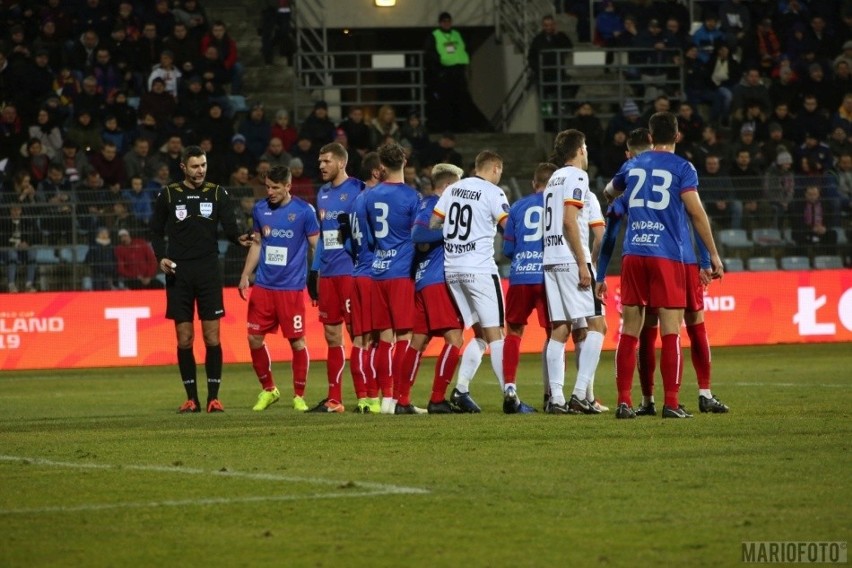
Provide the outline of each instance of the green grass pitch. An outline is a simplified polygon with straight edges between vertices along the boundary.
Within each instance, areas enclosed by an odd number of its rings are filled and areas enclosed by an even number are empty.
[[[847,541],[852,523],[851,423],[852,349],[848,343],[715,349],[714,392],[733,409],[729,415],[698,415],[695,379],[687,355],[682,400],[697,415],[687,422],[647,418],[618,422],[611,412],[600,416],[502,415],[500,394],[486,357],[471,390],[483,409],[482,415],[418,416],[304,415],[289,408],[289,365],[274,364],[283,400],[262,414],[250,411],[259,388],[249,365],[227,366],[221,392],[226,414],[176,415],[183,393],[175,367],[2,373],[0,387],[0,566],[525,566],[740,565],[742,541]],[[519,374],[519,395],[538,407],[541,403],[539,356],[524,356]],[[604,353],[595,384],[599,398],[614,408],[613,353]],[[325,365],[312,365],[306,399],[313,404],[325,394]],[[415,402],[425,407],[435,362],[425,360],[414,393]],[[354,403],[348,369],[344,377],[346,402]]]

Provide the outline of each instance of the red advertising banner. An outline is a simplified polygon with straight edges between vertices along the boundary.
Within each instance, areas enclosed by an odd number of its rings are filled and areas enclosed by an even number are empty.
[[[119,291],[5,294],[0,299],[0,370],[108,367],[175,364],[176,360],[176,342],[173,323],[164,318],[165,295],[163,291]],[[852,269],[801,272],[732,273],[710,286],[705,297],[706,321],[712,346],[852,341]],[[246,306],[235,288],[225,291],[226,316],[222,321],[222,343],[225,362],[250,362],[245,323]],[[606,350],[615,348],[619,329],[619,277],[608,278],[607,324]],[[325,360],[325,344],[315,308],[308,307],[308,343],[312,360]],[[522,342],[522,352],[541,352],[545,337],[533,315]],[[289,344],[279,336],[267,336],[270,349],[276,361],[290,360]],[[203,361],[203,344],[199,325],[196,332],[196,356]],[[435,339],[426,354],[438,355],[441,342]],[[683,333],[683,344],[688,346],[688,337]]]

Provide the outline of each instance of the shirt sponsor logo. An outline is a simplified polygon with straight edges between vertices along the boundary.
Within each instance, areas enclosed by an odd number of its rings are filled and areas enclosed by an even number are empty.
[[[200,205],[200,211],[201,215],[208,218],[212,215],[213,211],[213,203],[209,202],[201,202]]]
[[[188,213],[185,205],[176,205],[175,212],[176,217],[179,221],[183,221],[187,217]]]

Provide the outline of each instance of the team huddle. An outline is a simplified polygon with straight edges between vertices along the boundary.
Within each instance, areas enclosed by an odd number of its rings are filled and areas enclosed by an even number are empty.
[[[538,165],[532,184],[534,192],[511,206],[499,184],[504,163],[498,154],[485,150],[475,158],[475,175],[464,178],[460,167],[440,163],[432,169],[433,188],[422,196],[403,182],[404,149],[393,142],[364,157],[364,181],[346,176],[347,151],[336,142],[320,149],[320,169],[324,183],[317,194],[317,210],[289,194],[290,170],[274,167],[266,178],[267,198],[254,205],[252,238],[238,290],[244,299],[256,273],[248,304],[247,329],[253,367],[263,389],[253,409],[261,412],[280,399],[264,337],[280,329],[291,345],[295,410],[325,413],[344,413],[342,381],[345,367],[344,327],[352,340],[348,359],[359,413],[404,414],[480,413],[469,387],[487,350],[501,391],[504,413],[534,413],[537,409],[521,400],[516,382],[523,330],[533,310],[548,337],[541,353],[546,414],[599,414],[608,410],[594,396],[594,379],[607,329],[604,315],[605,275],[621,222],[626,221],[622,268],[623,325],[616,354],[617,419],[656,414],[653,390],[657,321],[662,339],[661,370],[665,398],[663,418],[691,417],[678,399],[682,370],[679,331],[685,315],[699,387],[699,408],[703,413],[729,411],[710,391],[710,352],[703,320],[703,288],[722,273],[722,267],[698,193],[695,168],[672,152],[678,135],[675,115],[660,112],[649,121],[650,130],[640,129],[630,135],[628,159],[605,190],[611,202],[605,217],[589,186],[587,149],[582,131],[568,130],[558,133],[551,162]],[[327,344],[327,397],[311,408],[303,398],[310,357],[305,342],[305,283],[317,308]],[[443,339],[426,408],[415,406],[410,398],[422,355],[432,338]],[[498,229],[503,235],[503,253],[512,261],[505,305],[493,247]],[[572,393],[564,392],[566,343],[570,334],[575,345],[577,370]],[[634,410],[630,396],[637,351],[644,402]],[[464,329],[472,328],[474,337],[464,346]],[[697,261],[692,237],[700,250]]]

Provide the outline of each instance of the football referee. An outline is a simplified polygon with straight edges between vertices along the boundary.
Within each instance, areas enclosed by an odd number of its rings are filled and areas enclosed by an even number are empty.
[[[177,339],[177,361],[188,400],[179,407],[179,413],[200,412],[196,376],[196,362],[193,354],[194,334],[193,318],[196,304],[206,347],[205,368],[207,376],[207,413],[224,412],[223,407],[218,398],[223,359],[220,337],[219,319],[224,316],[223,285],[218,256],[218,228],[221,223],[228,240],[245,247],[252,245],[250,237],[239,234],[234,208],[226,189],[205,180],[208,166],[205,152],[199,146],[188,146],[182,151],[180,167],[184,174],[184,181],[169,184],[157,195],[150,224],[151,241],[160,269],[166,274],[167,318],[174,320]]]

